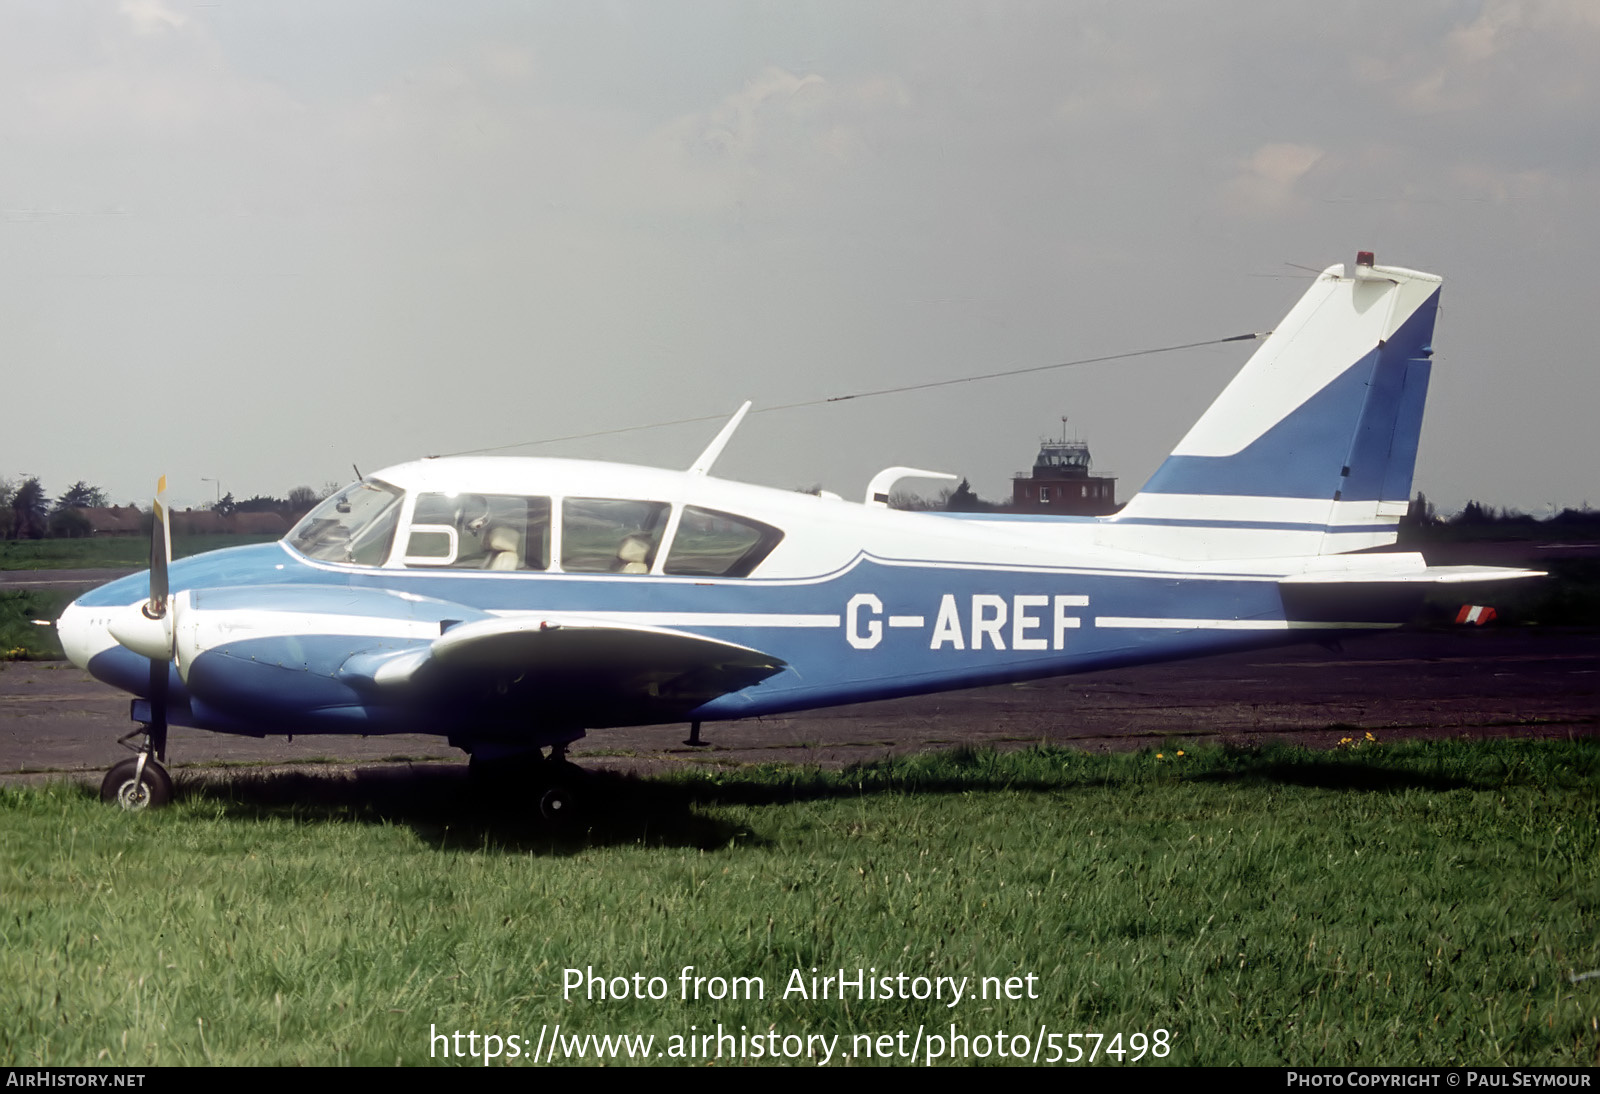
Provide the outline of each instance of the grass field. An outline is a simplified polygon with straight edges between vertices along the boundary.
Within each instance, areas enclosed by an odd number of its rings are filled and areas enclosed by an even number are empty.
[[[1600,748],[1592,742],[1483,741],[1361,746],[1324,754],[1291,749],[1093,755],[1063,750],[928,755],[837,774],[790,768],[704,772],[654,779],[592,778],[593,825],[559,837],[521,819],[523,804],[482,807],[450,776],[342,784],[305,776],[238,778],[224,788],[192,785],[167,812],[125,817],[75,787],[0,791],[0,1060],[8,1064],[429,1063],[430,1031],[495,1034],[526,1057],[557,1022],[564,1036],[654,1034],[653,1052],[699,1049],[690,1032],[834,1037],[834,1062],[860,1063],[883,1034],[979,1037],[949,1046],[959,1063],[1028,1041],[1069,1053],[1066,1033],[1102,1034],[1100,1064],[1167,1040],[1165,1062],[1184,1064],[1600,1064],[1600,978],[1582,975],[1600,968]],[[783,997],[795,969],[808,984],[812,970],[968,979],[963,1001]],[[663,1000],[562,998],[564,970],[589,968],[602,977],[659,976]],[[702,977],[759,978],[764,999],[684,1001],[680,969]],[[1020,999],[973,999],[982,977],[1015,978]]]
[[[59,569],[127,567],[143,569],[149,564],[150,540],[148,535],[136,536],[112,536],[80,539],[0,540],[0,570]],[[267,535],[209,534],[173,537],[173,558],[179,558],[227,547],[273,541],[280,537]]]
[[[69,591],[0,591],[0,662],[11,660],[50,660],[64,657],[55,629],[34,624],[34,619],[55,620],[74,596]]]

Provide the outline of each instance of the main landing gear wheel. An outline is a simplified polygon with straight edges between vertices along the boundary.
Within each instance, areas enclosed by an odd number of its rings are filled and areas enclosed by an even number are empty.
[[[126,811],[139,811],[164,806],[172,800],[172,781],[166,770],[155,760],[147,755],[122,761],[109,771],[102,783],[100,793],[103,801],[116,804]]]
[[[538,806],[541,817],[548,823],[555,825],[562,825],[572,820],[577,814],[577,803],[574,793],[569,786],[559,784],[547,787],[539,797]]]
[[[560,758],[545,759],[539,752],[491,759],[472,758],[469,767],[469,778],[475,792],[503,807],[510,807],[525,816],[530,801],[542,820],[553,827],[571,825],[580,813],[580,795],[577,790],[584,777],[584,770]]]

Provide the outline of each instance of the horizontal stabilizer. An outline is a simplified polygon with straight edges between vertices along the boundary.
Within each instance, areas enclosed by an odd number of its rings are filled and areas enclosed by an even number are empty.
[[[1365,583],[1417,583],[1433,585],[1444,585],[1529,579],[1548,576],[1544,571],[1499,567],[1465,566],[1428,566],[1416,572],[1399,572],[1383,569],[1354,569],[1337,572],[1299,574],[1281,579],[1280,585],[1315,585]]]
[[[1286,618],[1298,624],[1333,623],[1355,619],[1399,625],[1414,619],[1431,588],[1527,579],[1545,576],[1541,571],[1482,566],[1428,566],[1417,553],[1374,554],[1325,556],[1313,560],[1304,572],[1281,578],[1278,583]]]

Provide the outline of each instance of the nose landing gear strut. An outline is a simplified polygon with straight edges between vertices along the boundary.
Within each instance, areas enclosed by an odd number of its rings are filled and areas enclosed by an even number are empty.
[[[100,794],[103,801],[116,804],[126,811],[138,811],[164,806],[170,802],[173,794],[171,778],[163,765],[165,759],[167,728],[163,719],[150,722],[121,739],[118,743],[125,743],[142,733],[145,739],[136,756],[118,763],[110,769],[101,784]]]

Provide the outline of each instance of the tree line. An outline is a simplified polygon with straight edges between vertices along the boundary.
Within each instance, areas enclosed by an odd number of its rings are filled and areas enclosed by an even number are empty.
[[[82,510],[110,506],[105,491],[80,479],[53,500],[35,475],[16,480],[0,479],[0,539],[84,538],[92,533],[91,523]],[[1586,505],[1581,509],[1567,508],[1543,521],[1516,509],[1496,509],[1473,500],[1451,518],[1441,518],[1422,492],[1417,492],[1401,525],[1423,534],[1488,532],[1494,529],[1546,529],[1569,531],[1600,529],[1600,514]],[[331,482],[319,492],[308,486],[297,486],[282,498],[260,494],[238,501],[231,492],[201,507],[227,518],[246,513],[277,513],[290,524],[339,487]],[[956,488],[945,488],[931,498],[897,490],[889,502],[892,508],[927,511],[966,512],[1005,511],[1011,499],[994,503],[979,497],[964,478]]]
[[[110,503],[104,490],[81,480],[53,499],[36,475],[15,480],[0,478],[0,539],[83,538],[93,533],[92,523],[84,510],[110,508]],[[216,512],[224,518],[243,513],[277,513],[291,524],[337,487],[330,483],[321,493],[307,486],[296,486],[284,499],[263,494],[237,501],[231,492],[200,508]],[[132,505],[125,508],[147,511]]]

